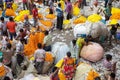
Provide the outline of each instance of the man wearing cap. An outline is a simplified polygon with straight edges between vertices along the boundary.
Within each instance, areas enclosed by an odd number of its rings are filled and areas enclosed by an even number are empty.
[[[113,35],[114,37],[114,38],[117,44],[117,40],[116,36],[117,30],[119,26],[119,24],[117,22],[116,24],[112,24],[111,26],[112,28],[110,30],[110,44],[111,46],[111,41]]]

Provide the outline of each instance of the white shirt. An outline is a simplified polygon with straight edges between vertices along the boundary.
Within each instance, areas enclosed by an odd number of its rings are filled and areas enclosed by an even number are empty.
[[[40,62],[44,61],[45,57],[45,50],[41,49],[37,49],[35,52],[34,56],[36,61],[39,62]]]

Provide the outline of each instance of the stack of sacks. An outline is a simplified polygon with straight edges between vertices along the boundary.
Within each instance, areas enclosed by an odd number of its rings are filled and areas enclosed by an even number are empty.
[[[74,28],[73,33],[75,38],[76,38],[80,35],[87,35],[88,34],[87,29],[85,26],[85,24],[77,24]]]
[[[76,72],[74,77],[73,80],[94,80],[94,78],[99,77],[99,74],[94,70],[96,69],[92,68],[93,67],[86,63],[80,63],[78,67],[76,68]]]
[[[20,11],[18,16],[15,17],[15,21],[19,22],[20,21],[24,22],[22,21],[24,21],[24,17],[25,15],[29,15],[29,18],[31,18],[33,17],[28,14],[30,14],[29,10],[22,10],[24,11]]]
[[[47,73],[47,72],[52,65],[54,61],[54,57],[53,57],[52,53],[48,52],[46,52],[45,59],[45,63],[44,61],[42,73]]]
[[[80,56],[85,59],[90,61],[95,62],[99,61],[103,56],[104,54],[104,49],[103,48],[100,44],[91,42],[87,45],[84,45],[80,53]]]
[[[93,14],[89,16],[87,20],[94,23],[99,21],[103,19],[102,18],[100,15],[96,14]]]
[[[54,55],[55,59],[55,63],[56,63],[60,60],[66,56],[66,54],[69,50],[69,48],[67,44],[62,42],[55,42],[57,43],[53,44],[52,49],[52,54]]]
[[[16,15],[13,9],[6,9],[5,14],[7,16],[14,16],[15,18]]]
[[[108,30],[105,24],[99,21],[100,22],[94,22],[96,23],[88,22],[88,21],[85,23],[85,27],[88,29],[86,30],[88,33],[89,34],[94,38],[97,38],[101,36],[108,36],[109,32],[108,34]]]
[[[87,17],[81,16],[79,18],[75,19],[73,23],[75,24],[84,23],[85,23],[87,19],[85,18]]]
[[[43,35],[45,34],[41,32],[37,32],[32,34],[31,34],[29,38],[28,45],[27,43],[24,47],[24,54],[29,57],[31,57],[34,53],[37,48],[37,44],[39,43],[43,44],[43,40],[45,35]]]
[[[115,19],[120,20],[120,9],[118,8],[112,8],[112,12],[111,10],[112,16],[111,15],[110,20]]]

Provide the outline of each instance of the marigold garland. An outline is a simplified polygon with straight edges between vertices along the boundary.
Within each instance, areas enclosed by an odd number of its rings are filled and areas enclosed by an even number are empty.
[[[26,56],[30,56],[34,54],[34,53],[37,48],[37,44],[39,43],[43,44],[43,40],[45,35],[43,34],[45,33],[39,32],[34,33],[36,34],[31,34],[29,40],[28,45],[27,43],[24,47],[24,52]]]
[[[103,19],[102,18],[101,16],[97,14],[92,14],[94,15],[90,15],[87,19],[89,21],[94,23],[99,21]]]
[[[87,17],[81,16],[80,17],[74,20],[73,22],[74,24],[85,23],[87,19],[85,18]]]
[[[54,19],[56,16],[53,14],[47,14],[46,17],[48,19]]]
[[[51,27],[52,26],[52,22],[48,20],[40,20],[41,24],[45,25],[43,26]]]
[[[49,62],[53,62],[54,59],[52,54],[48,52],[46,52],[45,59],[45,61]]]

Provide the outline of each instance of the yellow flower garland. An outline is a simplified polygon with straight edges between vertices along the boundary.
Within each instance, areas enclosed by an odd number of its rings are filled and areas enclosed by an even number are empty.
[[[73,22],[74,24],[85,23],[87,19],[85,18],[87,17],[81,16],[80,17],[74,20]]]

